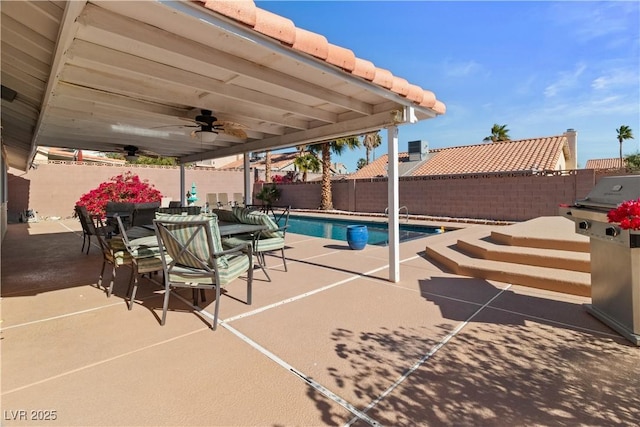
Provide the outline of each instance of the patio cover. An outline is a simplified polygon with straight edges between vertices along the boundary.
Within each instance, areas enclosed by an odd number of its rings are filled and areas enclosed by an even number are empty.
[[[181,164],[243,153],[248,167],[248,153],[311,144],[388,128],[390,165],[397,156],[397,125],[428,119],[445,113],[445,105],[427,90],[355,56],[352,51],[329,43],[324,36],[296,27],[292,21],[256,7],[251,1],[5,1],[1,2],[2,35],[2,157],[10,167],[28,170],[39,146],[123,153],[126,145],[138,147],[139,153],[177,157]],[[194,119],[202,109],[211,110],[217,119],[242,124],[248,138],[219,134],[214,142],[192,136],[184,118]],[[397,171],[389,167],[389,212],[397,212]],[[397,269],[397,216],[391,215],[389,224],[393,271]]]
[[[330,44],[325,37],[296,27],[292,21],[256,7],[252,1],[14,1],[2,2],[2,136],[6,158],[10,167],[26,170],[33,159],[37,145],[90,150],[122,152],[126,144],[162,156],[174,156],[185,162],[335,139],[408,122],[411,116],[420,121],[444,113],[445,107],[433,94],[358,57],[350,50]],[[236,122],[247,127],[247,140],[221,134],[213,143],[190,137],[191,129],[181,128],[184,116],[194,118],[202,109],[210,109],[218,119]]]

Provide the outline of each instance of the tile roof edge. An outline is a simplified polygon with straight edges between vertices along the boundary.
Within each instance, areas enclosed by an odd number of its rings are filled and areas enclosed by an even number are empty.
[[[351,50],[336,45],[330,44],[324,36],[298,27],[289,19],[257,7],[253,0],[193,0],[194,3],[199,3],[205,8],[249,27],[257,32],[286,44],[301,52],[309,54],[354,76],[362,78],[394,93],[421,107],[430,109],[438,115],[446,114],[446,106],[442,101],[437,100],[434,93],[419,86],[410,83],[401,77],[395,76],[389,71],[375,66],[372,62],[356,57]]]

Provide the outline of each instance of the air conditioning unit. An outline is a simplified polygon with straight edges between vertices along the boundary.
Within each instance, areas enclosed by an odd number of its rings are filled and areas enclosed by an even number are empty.
[[[428,141],[418,140],[416,141],[409,141],[408,144],[409,161],[421,161],[426,159],[429,151],[428,146]]]

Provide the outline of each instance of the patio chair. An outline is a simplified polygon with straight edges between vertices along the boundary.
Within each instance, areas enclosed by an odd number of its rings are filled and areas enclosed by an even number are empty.
[[[91,236],[96,236],[97,231],[92,217],[89,213],[85,206],[76,205],[74,209],[76,214],[80,221],[82,227],[83,233],[83,242],[81,252],[85,251],[84,250],[85,244],[87,245],[87,249],[86,254],[88,254],[91,246]],[[115,232],[115,227],[111,226],[106,226],[104,231],[108,234]]]
[[[245,242],[231,249],[223,250],[216,218],[201,216],[197,219],[187,216],[173,216],[167,217],[159,215],[154,222],[164,271],[165,294],[161,324],[164,325],[168,306],[170,290],[174,288],[211,289],[215,290],[215,300],[212,330],[217,328],[221,289],[222,288],[245,273],[247,276],[247,291],[246,304],[251,305],[253,270],[253,256],[250,242]]]
[[[177,208],[181,207],[181,202],[179,201],[170,201],[168,205],[169,208]]]
[[[137,206],[133,211],[130,222],[131,227],[148,225],[152,225],[156,213],[160,207],[158,206]],[[118,222],[122,227],[122,222],[118,215]]]
[[[245,204],[244,198],[242,193],[233,193],[233,205],[236,206],[244,206]]]
[[[152,279],[151,274],[159,271],[163,271],[163,266],[157,239],[155,235],[130,240],[128,234],[123,225],[122,220],[119,216],[115,216],[121,231],[122,242],[131,258],[133,271],[131,277],[127,294],[129,297],[128,310],[132,309],[139,282],[139,278],[148,273],[150,279],[162,287],[162,284]],[[112,248],[116,245],[115,242],[111,244]]]
[[[110,238],[110,233],[99,215],[95,219],[96,237],[101,248],[103,256],[103,262],[100,276],[98,282],[98,288],[102,288],[102,285],[107,263],[112,266],[112,271],[110,283],[108,289],[106,287],[107,297],[110,297],[113,291],[114,282],[116,278],[116,272],[118,267],[125,265],[132,266],[132,257],[122,245],[122,240],[118,238]]]
[[[248,224],[265,225],[268,229],[249,235],[228,237],[223,240],[223,244],[227,247],[235,246],[245,242],[251,242],[258,264],[266,276],[268,281],[272,281],[266,269],[266,264],[265,253],[276,251],[280,251],[285,273],[288,271],[284,250],[285,244],[286,231],[288,227],[289,207],[287,207],[280,213],[274,216],[277,218],[275,222],[268,213],[244,208],[234,208],[234,213],[240,222]],[[278,219],[282,225],[278,225]]]
[[[218,207],[229,206],[231,206],[231,202],[229,201],[228,194],[226,193],[217,193],[217,203]]]

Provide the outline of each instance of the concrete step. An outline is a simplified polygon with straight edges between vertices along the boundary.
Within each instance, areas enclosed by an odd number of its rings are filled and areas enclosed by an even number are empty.
[[[582,252],[588,253],[590,251],[589,238],[575,233],[575,225],[571,220],[561,216],[554,216],[552,217],[540,217],[532,220],[495,229],[491,233],[491,241],[505,245]]]
[[[590,253],[572,251],[523,246],[513,246],[502,244],[497,244],[491,241],[492,237],[488,236],[484,238],[479,238],[465,237],[458,240],[456,245],[457,249],[474,258],[506,262],[518,264],[561,269],[589,273],[590,271]]]
[[[457,250],[455,244],[436,243],[427,246],[426,251],[427,256],[442,265],[455,274],[497,281],[576,295],[583,296],[590,296],[590,273],[562,269],[519,264],[507,262],[473,258]]]
[[[575,234],[573,222],[563,217],[542,217],[527,222],[506,226],[488,226],[480,225],[441,234],[430,238],[426,250],[426,255],[449,271],[457,274],[583,296],[590,296],[590,268],[588,248],[589,242],[588,238]]]

